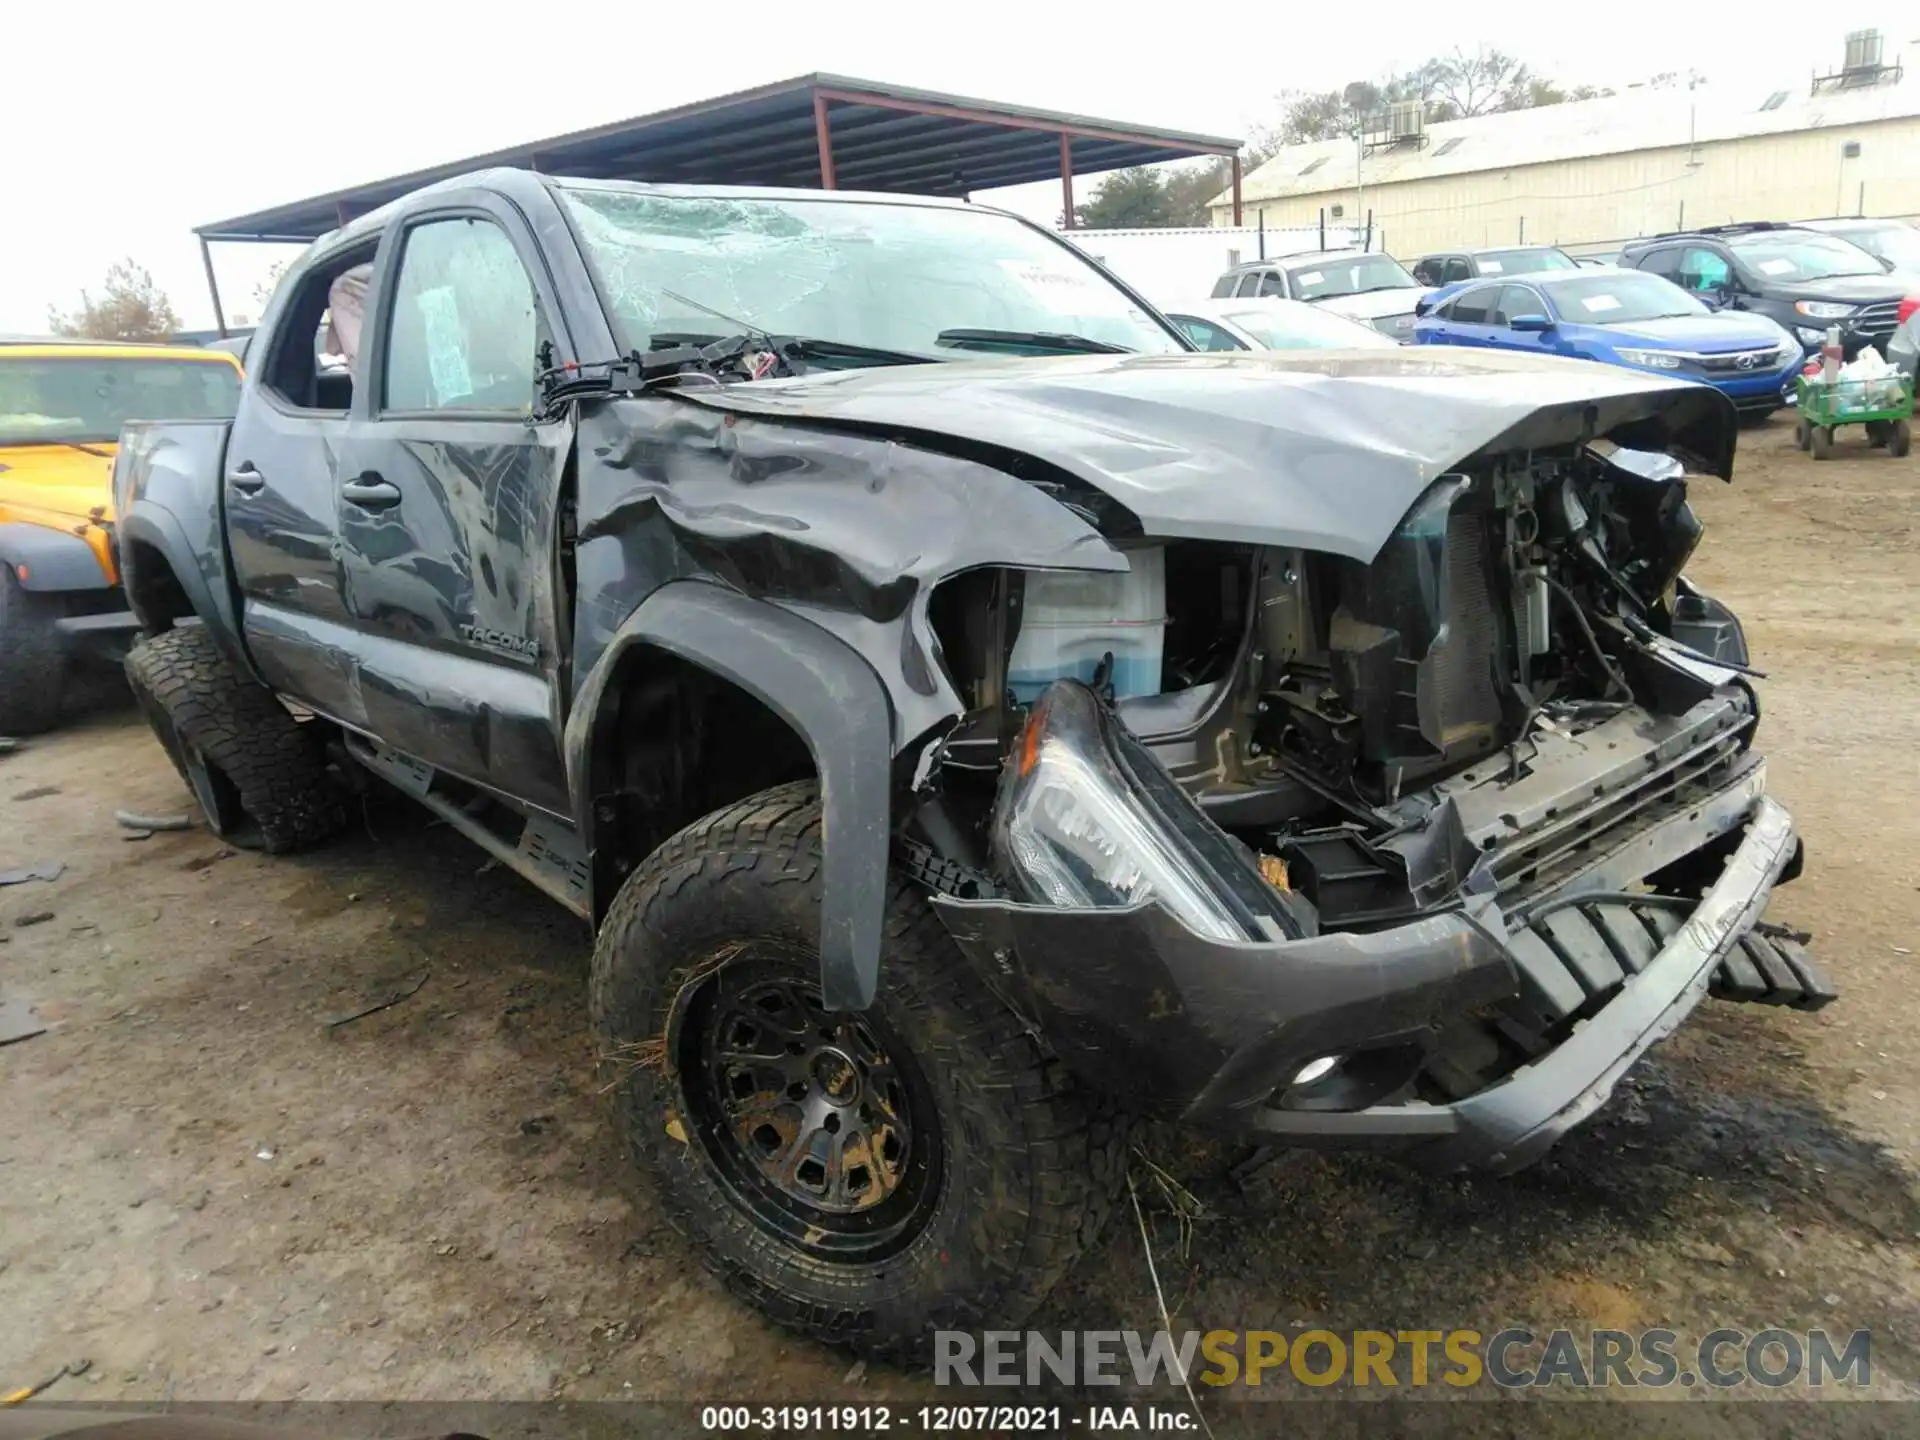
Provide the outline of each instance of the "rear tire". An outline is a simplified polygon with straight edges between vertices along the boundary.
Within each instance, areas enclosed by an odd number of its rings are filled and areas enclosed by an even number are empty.
[[[0,734],[36,734],[52,729],[60,718],[67,663],[66,649],[55,623],[65,611],[58,598],[23,589],[9,565],[0,562]]]
[[[1897,458],[1906,456],[1910,452],[1911,438],[1911,427],[1909,421],[1902,419],[1892,423],[1891,430],[1887,443],[1888,454]]]
[[[1123,1130],[1071,1087],[954,945],[922,895],[897,873],[890,877],[879,989],[867,1011],[835,1015],[818,1007],[821,810],[812,782],[774,788],[707,817],[665,842],[623,885],[601,930],[590,976],[593,1021],[624,1141],[634,1159],[656,1178],[661,1211],[732,1291],[779,1324],[878,1359],[926,1364],[934,1331],[1020,1323],[1097,1235],[1123,1177]]]
[[[204,625],[179,627],[138,642],[126,657],[125,670],[136,700],[215,833],[237,845],[278,854],[302,849],[330,837],[344,825],[344,807],[311,732],[293,719],[276,697],[221,654]]]
[[[1834,427],[1821,425],[1812,427],[1810,439],[1810,450],[1814,460],[1826,460],[1832,456],[1834,448]]]

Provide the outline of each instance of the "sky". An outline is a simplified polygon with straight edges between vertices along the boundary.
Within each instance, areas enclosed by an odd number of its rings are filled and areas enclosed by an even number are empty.
[[[1748,0],[1676,35],[1627,8],[1487,0],[1465,8],[1373,0],[1363,4],[1209,8],[992,0],[942,7],[849,0],[794,4],[549,3],[540,5],[386,0],[374,7],[262,1],[0,0],[7,51],[7,139],[0,174],[0,333],[45,332],[49,305],[71,308],[123,256],[147,267],[190,329],[213,323],[193,226],[288,200],[817,70],[1124,121],[1233,136],[1278,119],[1281,93],[1377,78],[1435,54],[1493,44],[1561,83],[1623,86],[1661,71],[1699,71],[1712,86],[1761,95],[1838,64],[1845,31],[1879,24],[1890,50],[1920,37],[1912,7],[1839,3],[1821,8]],[[215,247],[228,312],[258,313],[253,292],[277,248]],[[1059,211],[1058,183],[980,195],[1050,224]]]

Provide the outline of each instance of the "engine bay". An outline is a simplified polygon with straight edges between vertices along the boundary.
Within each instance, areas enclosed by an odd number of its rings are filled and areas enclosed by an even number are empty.
[[[1303,930],[1385,926],[1448,899],[1481,867],[1503,894],[1523,893],[1565,876],[1570,848],[1472,826],[1461,815],[1555,767],[1542,760],[1611,724],[1609,747],[1626,743],[1646,777],[1671,771],[1639,760],[1653,743],[1629,710],[1705,747],[1674,785],[1723,784],[1754,718],[1738,622],[1680,578],[1701,534],[1679,465],[1665,457],[1595,443],[1482,458],[1434,480],[1369,563],[1308,550],[1112,535],[1130,570],[1115,576],[975,570],[936,589],[930,614],[948,671],[972,708],[941,744],[932,774],[937,848],[987,867],[996,779],[1034,699],[1055,679],[1087,683],[1192,804],[1244,849],[1246,864],[1286,898]],[[1581,773],[1582,801],[1611,804],[1612,821],[1589,826],[1587,842],[1641,813],[1604,776]],[[1539,822],[1566,832],[1573,804],[1542,804]],[[1530,843],[1531,864],[1496,864]]]

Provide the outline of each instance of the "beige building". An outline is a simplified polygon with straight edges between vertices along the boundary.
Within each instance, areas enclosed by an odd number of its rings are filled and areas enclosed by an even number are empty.
[[[1736,220],[1920,214],[1920,48],[1901,53],[1853,38],[1820,82],[1801,81],[1798,89],[1745,94],[1720,86],[1633,89],[1613,97],[1430,125],[1422,124],[1417,106],[1397,107],[1363,143],[1348,139],[1289,147],[1253,171],[1243,184],[1245,224],[1291,227],[1318,223],[1364,225],[1371,211],[1376,247],[1405,258],[1441,249],[1547,242],[1597,252],[1638,236]],[[1233,223],[1230,193],[1209,204],[1214,226]]]

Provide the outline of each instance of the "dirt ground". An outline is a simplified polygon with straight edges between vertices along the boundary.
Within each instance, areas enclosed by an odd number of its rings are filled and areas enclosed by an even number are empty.
[[[623,1173],[592,1076],[584,1019],[585,930],[405,802],[379,803],[343,842],[292,861],[231,852],[201,830],[126,840],[113,811],[184,812],[186,793],[111,681],[72,726],[0,760],[0,867],[60,861],[60,878],[0,889],[0,993],[36,1002],[48,1033],[0,1050],[0,1389],[82,1356],[93,1366],[48,1397],[76,1400],[764,1398],[845,1403],[931,1395],[921,1380],[879,1372],[850,1376],[849,1358],[776,1333],[711,1285]],[[1761,745],[1810,845],[1805,878],[1779,892],[1771,915],[1811,930],[1844,998],[1818,1017],[1712,1004],[1636,1071],[1612,1105],[1538,1168],[1511,1180],[1425,1180],[1368,1158],[1289,1157],[1234,1190],[1219,1150],[1155,1130],[1140,1142],[1207,1205],[1184,1252],[1174,1220],[1150,1204],[1155,1251],[1176,1328],[1670,1327],[1696,1337],[1716,1327],[1873,1330],[1874,1392],[1911,1396],[1920,1385],[1920,1076],[1914,951],[1920,947],[1920,464],[1854,448],[1819,466],[1794,451],[1786,420],[1745,433],[1734,485],[1695,485],[1708,534],[1691,574],[1743,613],[1764,681]],[[1157,1324],[1140,1232],[1127,1212],[1036,1323],[1050,1329]],[[326,1024],[422,981],[393,1007],[332,1029]]]

